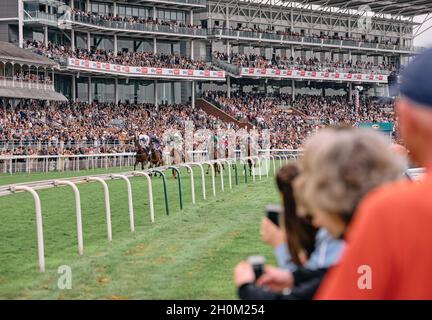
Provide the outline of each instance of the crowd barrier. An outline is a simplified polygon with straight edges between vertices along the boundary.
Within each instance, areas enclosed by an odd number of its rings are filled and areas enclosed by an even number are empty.
[[[43,229],[43,219],[40,198],[36,190],[65,186],[71,187],[74,193],[75,203],[78,255],[84,255],[84,249],[80,193],[77,184],[96,182],[102,184],[105,202],[105,210],[108,241],[112,242],[111,208],[109,188],[106,181],[114,179],[121,179],[126,181],[128,200],[130,231],[135,233],[133,200],[133,196],[130,178],[144,176],[148,184],[149,210],[151,223],[155,222],[152,176],[157,173],[163,177],[165,208],[166,214],[169,215],[168,196],[165,172],[174,169],[177,173],[178,189],[180,209],[183,209],[182,179],[180,169],[183,167],[187,169],[190,175],[192,205],[195,205],[195,185],[193,171],[193,166],[199,167],[201,171],[202,185],[202,194],[204,201],[206,197],[206,177],[203,166],[208,165],[211,170],[213,196],[216,196],[214,164],[219,167],[221,179],[221,192],[225,192],[224,185],[223,162],[227,168],[229,182],[229,190],[232,191],[232,173],[231,166],[234,170],[236,185],[238,185],[238,177],[237,162],[243,163],[243,174],[247,185],[248,166],[254,183],[257,170],[260,179],[264,176],[261,165],[265,162],[265,175],[268,179],[271,165],[273,162],[273,175],[276,175],[276,158],[281,166],[296,158],[292,155],[266,155],[229,159],[220,159],[199,163],[195,162],[149,169],[144,171],[135,171],[118,174],[110,174],[63,179],[50,180],[17,184],[6,186],[0,186],[0,197],[21,192],[29,192],[33,197],[35,205],[35,210],[39,267],[40,272],[45,272],[44,236]],[[416,179],[424,173],[424,169],[411,169],[406,174]]]

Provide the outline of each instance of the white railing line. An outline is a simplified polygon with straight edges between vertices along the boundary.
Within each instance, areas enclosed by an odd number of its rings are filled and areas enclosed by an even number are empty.
[[[194,181],[193,170],[191,166],[192,165],[184,164],[179,164],[179,167],[185,167],[190,170],[190,174],[191,188],[192,199],[192,203],[195,204],[195,190]]]
[[[76,216],[77,233],[78,247],[78,251],[79,255],[83,255],[83,238],[82,223],[81,202],[80,197],[80,193],[77,187],[73,182],[65,180],[55,180],[54,183],[55,186],[62,185],[67,185],[71,187],[73,191],[75,196]]]
[[[112,174],[111,177],[113,179],[123,179],[126,183],[127,187],[128,203],[129,212],[130,220],[130,228],[132,233],[135,232],[134,217],[133,201],[132,190],[131,184],[129,179],[126,175],[118,174]]]
[[[135,171],[134,170],[133,175],[138,176],[145,176],[147,180],[148,184],[149,205],[150,209],[150,215],[151,223],[154,223],[154,208],[153,197],[152,186],[152,182],[151,178],[147,172],[139,171]]]
[[[216,196],[215,178],[215,175],[213,163],[209,161],[205,161],[203,162],[202,163],[202,164],[206,164],[209,165],[209,166],[211,170],[212,180],[212,184],[213,196]]]
[[[204,201],[206,198],[206,187],[205,174],[204,169],[201,163],[194,162],[192,163],[187,163],[192,166],[194,165],[199,166],[201,172],[202,186],[202,194]]]
[[[35,212],[36,218],[37,236],[38,252],[39,266],[40,272],[45,272],[45,265],[44,248],[43,227],[41,207],[41,203],[40,198],[36,191],[32,188],[24,185],[16,186],[11,188],[11,192],[20,191],[27,191],[33,196],[35,204]]]
[[[97,177],[91,176],[93,177],[87,177],[88,182],[89,181],[96,181],[101,183],[103,187],[104,191],[105,199],[106,221],[107,225],[107,230],[108,240],[112,242],[112,231],[111,218],[110,199],[108,186],[104,179]]]

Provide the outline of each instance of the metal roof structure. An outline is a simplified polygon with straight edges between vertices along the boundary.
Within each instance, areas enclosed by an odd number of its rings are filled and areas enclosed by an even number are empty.
[[[309,4],[327,7],[334,7],[344,9],[350,9],[357,10],[363,6],[368,6],[374,13],[383,14],[388,14],[396,16],[403,16],[410,17],[432,13],[432,1],[428,0],[385,0],[381,1],[373,0],[305,0],[303,1],[299,1],[300,4]]]
[[[261,6],[271,6],[275,8],[279,7],[303,9],[312,9],[311,6],[316,6],[330,14],[348,10],[353,10],[361,12],[368,11],[373,12],[375,16],[384,15],[390,15],[394,17],[402,17],[411,18],[415,16],[432,13],[432,1],[428,0],[345,0],[299,0],[295,1],[283,0],[215,0],[215,1],[233,4],[233,3],[237,2],[245,4],[253,4]],[[334,8],[337,10],[326,10],[330,8]]]

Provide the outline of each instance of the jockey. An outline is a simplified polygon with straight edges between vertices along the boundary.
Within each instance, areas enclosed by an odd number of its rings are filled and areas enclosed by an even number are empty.
[[[150,141],[150,137],[148,135],[144,134],[140,134],[138,138],[138,141],[141,146],[145,149],[147,150],[149,146]]]
[[[157,134],[151,134],[149,140],[150,138],[150,143],[152,143],[152,144],[157,151],[161,151],[161,144],[159,138],[155,135]]]

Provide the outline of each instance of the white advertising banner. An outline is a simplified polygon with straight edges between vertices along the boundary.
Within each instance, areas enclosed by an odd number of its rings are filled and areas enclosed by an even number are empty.
[[[328,72],[316,71],[294,70],[279,69],[257,68],[241,68],[240,76],[259,77],[286,78],[295,79],[318,80],[346,81],[361,82],[387,83],[387,75],[378,74],[374,73],[368,74],[350,73]]]
[[[186,69],[167,68],[145,67],[129,66],[100,62],[85,60],[82,59],[68,58],[68,67],[98,72],[107,72],[115,74],[150,77],[172,78],[181,79],[199,79],[208,80],[225,81],[225,72],[218,70],[208,70]]]

